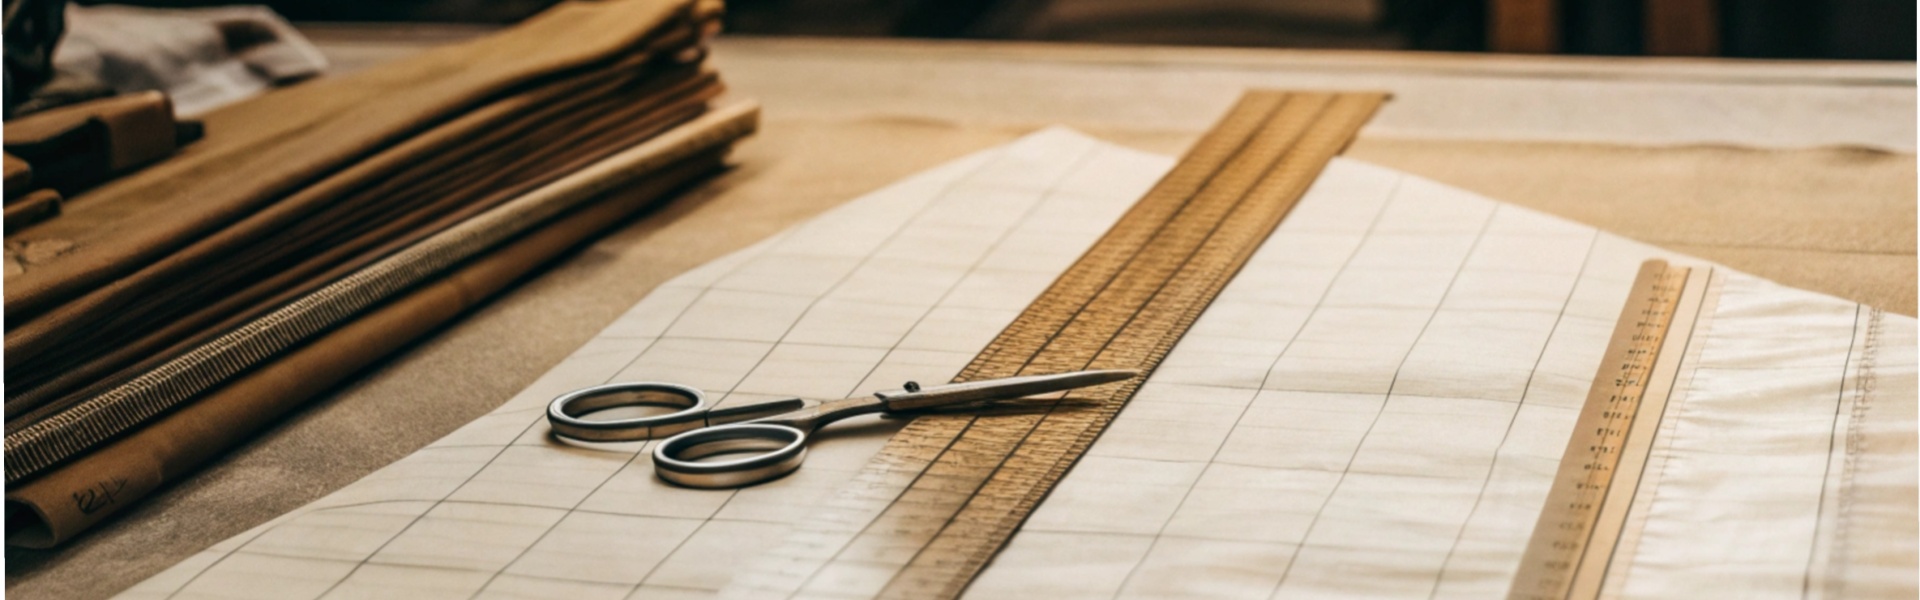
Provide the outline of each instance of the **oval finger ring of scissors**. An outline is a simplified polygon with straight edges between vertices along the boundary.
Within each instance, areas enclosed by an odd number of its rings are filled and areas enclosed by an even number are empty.
[[[715,409],[702,391],[688,386],[657,382],[612,383],[573,391],[554,399],[546,413],[554,434],[583,441],[620,441],[666,439],[654,447],[652,456],[658,476],[669,482],[695,488],[740,487],[778,478],[800,467],[810,433],[831,422],[863,414],[906,411],[1048,393],[1126,380],[1140,375],[1134,370],[1091,370],[1066,373],[1015,377],[924,387],[909,384],[905,389],[879,392],[868,396],[826,401],[788,399]],[[638,405],[666,406],[679,409],[664,415],[622,419],[588,420],[583,415],[614,407]]]

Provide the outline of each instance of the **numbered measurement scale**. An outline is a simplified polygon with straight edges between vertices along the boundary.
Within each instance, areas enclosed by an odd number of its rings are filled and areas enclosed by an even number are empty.
[[[1508,597],[1512,600],[1552,600],[1597,598],[1623,536],[1631,506],[1704,300],[1711,270],[1673,266],[1662,260],[1645,261],[1637,275],[1571,437]]]

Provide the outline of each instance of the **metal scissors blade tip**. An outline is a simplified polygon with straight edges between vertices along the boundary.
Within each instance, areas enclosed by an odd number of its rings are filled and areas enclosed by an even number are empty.
[[[1089,370],[1052,374],[1023,376],[922,387],[912,386],[900,391],[879,392],[874,395],[886,402],[890,410],[901,410],[977,401],[1014,398],[1074,389],[1131,379],[1140,375],[1141,371],[1121,369]]]

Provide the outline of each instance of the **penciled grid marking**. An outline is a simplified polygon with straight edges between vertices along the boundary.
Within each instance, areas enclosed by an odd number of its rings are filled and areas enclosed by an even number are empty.
[[[1156,374],[966,592],[978,598],[1338,597],[1477,598],[1505,595],[1634,272],[1643,259],[1680,257],[1603,233],[1356,163],[1336,160],[1289,217],[1161,365]],[[1774,366],[1809,365],[1803,381],[1830,393],[1844,373],[1851,328],[1838,317],[1856,306],[1737,275],[1732,279],[1773,303],[1790,296],[1809,305],[1774,317],[1804,326],[1776,344],[1727,339]],[[1723,490],[1708,502],[1696,496],[1673,504],[1693,512],[1654,524],[1648,535],[1679,529],[1660,549],[1666,564],[1634,570],[1660,573],[1662,581],[1643,590],[1688,589],[1696,595],[1718,593],[1698,573],[1701,538],[1739,539],[1752,523],[1713,516],[1741,499]],[[1745,436],[1759,453],[1783,416],[1836,410],[1832,400],[1755,408],[1756,387],[1706,383],[1718,395],[1733,392],[1749,402],[1716,408],[1715,419],[1738,415],[1762,424]],[[1679,441],[1700,446],[1687,460],[1753,474],[1793,465],[1713,449],[1717,430]],[[1799,488],[1773,490],[1775,498],[1817,496],[1824,473],[1803,466],[1767,477],[1798,480]],[[1772,553],[1810,563],[1811,531],[1801,543],[1781,543]],[[1782,559],[1774,581],[1799,589],[1801,565]],[[1724,338],[1794,327],[1773,323],[1718,330]],[[1799,427],[1809,440],[1833,422],[1816,418]],[[1783,365],[1780,347],[1802,354]],[[1344,218],[1322,222],[1318,217],[1336,209]],[[1796,462],[1826,463],[1826,452]],[[1728,429],[1724,421],[1694,426]]]
[[[1169,165],[1163,158],[1104,145],[1064,130],[1047,130],[1010,145],[968,157],[869,195],[771,239],[677,278],[658,289],[568,359],[500,408],[411,456],[313,504],[210,549],[125,594],[188,598],[229,594],[264,597],[569,595],[623,598],[719,589],[747,549],[778,539],[788,523],[858,470],[899,424],[874,417],[839,424],[811,448],[805,469],[778,481],[737,491],[676,489],[654,478],[646,442],[589,444],[556,439],[548,435],[543,412],[549,399],[570,389],[611,381],[653,379],[687,383],[721,397],[721,405],[793,396],[831,398],[950,378],[1092,241]]]
[[[1332,597],[1476,598],[1505,594],[1630,283],[1642,260],[1677,257],[1644,245],[1374,167],[1337,159],[1236,279],[1219,296],[1119,416],[971,586],[966,595],[983,598]],[[814,578],[784,582],[758,578],[733,591],[742,597],[839,597],[841,592],[880,589],[898,570],[855,553],[826,560]],[[1828,387],[1843,374],[1844,350],[1796,344],[1822,357],[1807,379]],[[886,536],[855,520],[841,528],[868,531],[864,544],[886,546]],[[833,548],[804,531],[789,548]],[[1763,433],[1778,410],[1747,411]],[[1821,329],[1805,338],[1845,341],[1851,333]],[[1838,311],[1854,305],[1825,298],[1811,313]],[[1739,275],[1771,299],[1790,293]],[[1820,472],[1801,468],[1794,474],[1817,491]],[[1717,504],[1689,502],[1693,510],[1710,511],[1730,500],[1724,493]],[[1695,514],[1675,523],[1722,522]],[[1830,400],[1795,410],[1835,410]]]
[[[1412,550],[1438,550],[1432,562],[1443,562],[1474,503],[1490,486],[1490,463],[1546,355],[1547,338],[1574,304],[1574,286],[1600,237],[1592,228],[1560,228],[1545,218],[1371,167],[1338,160],[1192,329],[1106,433],[1028,521],[1003,555],[968,590],[979,597],[1064,597],[1159,596],[1195,593],[1264,596],[1283,586],[1297,554],[1310,561],[1348,549],[1383,552],[1404,563]],[[1427,527],[1425,539],[1398,540],[1375,530],[1369,491],[1410,489],[1454,498],[1455,514]],[[800,594],[879,588],[895,571],[850,558],[832,560]],[[1613,261],[1615,279],[1591,278],[1585,296],[1625,291],[1638,259]],[[1580,375],[1539,377],[1543,387],[1583,398],[1591,365],[1575,359]],[[1580,308],[1608,305],[1587,338],[1605,346],[1619,297],[1578,304]],[[1200,564],[1234,565],[1245,580],[1191,577],[1196,555]],[[1423,447],[1436,429],[1467,438],[1454,456]],[[1534,246],[1526,257],[1482,250]],[[1460,353],[1472,353],[1482,360],[1462,365]],[[1414,569],[1437,574],[1439,564]],[[1570,427],[1572,411],[1557,415]]]
[[[1632,277],[1642,259],[1673,256],[1654,248],[1384,169],[1337,158],[1114,421],[967,592],[980,598],[1319,597],[1477,598],[1505,594]],[[601,382],[657,378],[696,386],[730,404],[796,396],[831,398],[953,376],[1172,164],[1054,128],[907,179],[670,281],[505,405],[422,450],[310,505],[206,550],[123,594],[129,597],[454,597],[711,598],[749,561],[773,547],[866,464],[900,423],[872,417],[833,426],[792,476],[743,490],[672,488],[654,477],[645,442],[584,444],[549,437],[542,412],[556,394]],[[1654,466],[1663,466],[1636,501],[1651,505],[1640,548],[1621,575],[1629,589],[1652,594],[1699,589],[1700,552],[1739,553],[1707,540],[1744,534],[1766,517],[1784,524],[1764,566],[1807,586],[1833,586],[1838,508],[1847,505],[1852,448],[1845,417],[1871,398],[1857,381],[1855,305],[1731,274],[1690,387],[1670,411]],[[1759,461],[1713,448],[1733,418],[1762,422],[1822,413],[1789,433],[1811,452],[1802,458]],[[1707,518],[1746,493],[1805,504],[1802,512],[1731,520]],[[833,589],[878,589],[894,572],[853,560],[829,564]],[[1754,374],[1786,366],[1797,386],[1824,392],[1751,403]],[[1702,488],[1686,479],[1701,470],[1766,470],[1773,487]],[[1912,404],[1912,364],[1881,373],[1881,394]],[[1731,438],[1763,453],[1782,432],[1763,426]],[[1896,352],[1913,355],[1909,318],[1894,326]],[[1756,565],[1732,565],[1714,582],[1751,575]]]

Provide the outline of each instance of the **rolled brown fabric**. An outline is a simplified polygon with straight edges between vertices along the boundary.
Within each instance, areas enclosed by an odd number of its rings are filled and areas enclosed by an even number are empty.
[[[253,434],[260,427],[328,389],[350,375],[468,310],[532,269],[655,202],[691,180],[718,167],[727,151],[725,145],[674,163],[626,188],[558,219],[428,285],[419,288],[210,392],[207,396],[77,460],[7,489],[9,544],[43,549],[57,544],[90,527]]]
[[[504,96],[619,60],[645,45],[676,17],[705,23],[718,11],[718,3],[692,0],[577,0],[562,3],[507,31],[472,42],[434,49],[418,56],[345,77],[313,81],[207,114],[204,120],[208,138],[170,160],[108,183],[70,204],[63,217],[19,234],[18,244],[65,248],[63,252],[16,261],[21,269],[9,273],[4,292],[6,318],[14,323],[126,274],[337,170],[439,123]]]

